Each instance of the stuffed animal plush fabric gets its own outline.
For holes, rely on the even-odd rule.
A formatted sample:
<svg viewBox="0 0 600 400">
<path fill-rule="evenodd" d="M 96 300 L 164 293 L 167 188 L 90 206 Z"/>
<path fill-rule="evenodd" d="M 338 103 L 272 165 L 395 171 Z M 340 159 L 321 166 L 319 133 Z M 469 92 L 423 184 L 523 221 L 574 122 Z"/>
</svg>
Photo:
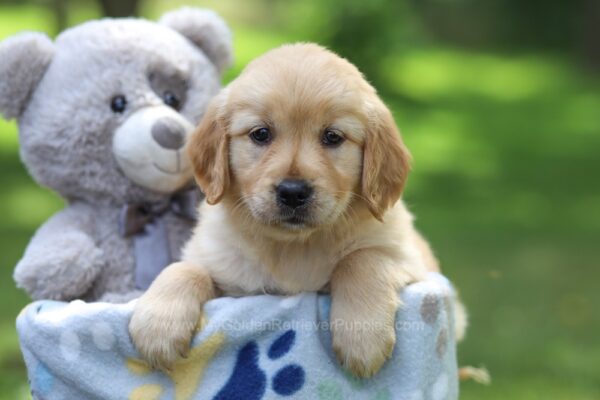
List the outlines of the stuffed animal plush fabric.
<svg viewBox="0 0 600 400">
<path fill-rule="evenodd" d="M 0 111 L 5 117 L 18 119 L 21 158 L 32 176 L 38 183 L 56 191 L 66 200 L 66 208 L 49 219 L 34 235 L 14 273 L 16 283 L 35 299 L 125 301 L 138 295 L 170 261 L 179 257 L 179 250 L 193 228 L 194 190 L 186 190 L 192 184 L 192 172 L 184 150 L 186 138 L 202 116 L 208 101 L 219 89 L 221 71 L 231 63 L 231 33 L 221 18 L 211 11 L 185 8 L 165 15 L 156 23 L 140 19 L 107 19 L 85 23 L 65 31 L 54 42 L 41 33 L 22 33 L 0 43 Z"/>
<path fill-rule="evenodd" d="M 34 400 L 82 399 L 129 400 L 169 399 L 182 400 L 265 400 L 288 399 L 311 400 L 454 400 L 458 399 L 458 382 L 453 312 L 454 292 L 448 281 L 439 274 L 431 273 L 429 279 L 407 286 L 401 293 L 403 304 L 396 317 L 397 340 L 392 357 L 372 379 L 357 380 L 341 369 L 332 351 L 329 324 L 330 296 L 307 293 L 286 297 L 264 295 L 239 298 L 220 298 L 209 301 L 204 307 L 205 315 L 201 329 L 193 340 L 189 357 L 175 365 L 169 374 L 150 370 L 132 346 L 127 327 L 135 303 L 121 304 L 40 301 L 28 306 L 17 319 L 17 329 L 28 372 Z"/>
</svg>

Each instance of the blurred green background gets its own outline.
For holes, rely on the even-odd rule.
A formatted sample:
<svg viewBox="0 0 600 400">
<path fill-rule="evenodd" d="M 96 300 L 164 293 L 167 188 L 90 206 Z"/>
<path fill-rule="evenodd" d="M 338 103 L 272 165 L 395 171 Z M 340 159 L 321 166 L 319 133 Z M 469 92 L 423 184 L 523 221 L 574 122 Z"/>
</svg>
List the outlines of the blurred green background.
<svg viewBox="0 0 600 400">
<path fill-rule="evenodd" d="M 559 1 L 475 0 L 312 0 L 304 1 L 264 0 L 162 1 L 156 0 L 0 1 L 0 40 L 23 30 L 40 30 L 54 36 L 59 30 L 104 15 L 139 15 L 154 19 L 163 12 L 184 4 L 216 9 L 230 23 L 235 35 L 236 65 L 226 74 L 226 82 L 236 76 L 249 60 L 282 43 L 294 41 L 318 41 L 358 64 L 392 108 L 416 161 L 405 198 L 418 217 L 418 225 L 433 244 L 447 274 L 459 289 L 470 311 L 471 326 L 466 341 L 458 347 L 461 364 L 484 365 L 492 372 L 492 386 L 463 383 L 460 399 L 600 399 L 600 289 L 600 249 L 600 3 L 596 0 Z M 28 298 L 14 287 L 11 274 L 32 233 L 47 217 L 63 206 L 60 198 L 32 182 L 19 160 L 16 124 L 0 121 L 0 261 L 0 399 L 28 399 L 25 371 L 18 348 L 13 321 Z"/>
</svg>

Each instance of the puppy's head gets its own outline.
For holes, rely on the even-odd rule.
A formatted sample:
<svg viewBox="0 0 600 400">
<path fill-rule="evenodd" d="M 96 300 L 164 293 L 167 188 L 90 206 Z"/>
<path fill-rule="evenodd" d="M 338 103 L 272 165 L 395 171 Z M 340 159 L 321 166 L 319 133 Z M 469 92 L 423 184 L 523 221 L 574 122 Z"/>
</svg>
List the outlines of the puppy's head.
<svg viewBox="0 0 600 400">
<path fill-rule="evenodd" d="M 357 204 L 365 204 L 376 219 L 382 219 L 385 211 L 399 199 L 409 170 L 409 156 L 389 111 L 353 64 L 318 46 L 310 44 L 295 44 L 272 50 L 249 64 L 242 74 L 213 100 L 199 128 L 192 137 L 189 149 L 197 180 L 211 205 L 225 199 L 237 210 L 244 210 L 260 223 L 281 231 L 308 231 L 329 226 L 344 216 L 351 217 Z"/>
</svg>

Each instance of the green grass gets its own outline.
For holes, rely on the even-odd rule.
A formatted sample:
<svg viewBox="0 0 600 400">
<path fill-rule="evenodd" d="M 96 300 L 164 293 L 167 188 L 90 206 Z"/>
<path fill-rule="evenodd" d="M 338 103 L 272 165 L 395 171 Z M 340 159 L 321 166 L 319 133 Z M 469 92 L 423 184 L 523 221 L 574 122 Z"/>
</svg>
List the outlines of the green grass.
<svg viewBox="0 0 600 400">
<path fill-rule="evenodd" d="M 598 342 L 600 293 L 597 282 L 600 278 L 598 240 L 600 229 L 600 187 L 597 176 L 600 169 L 600 79 L 582 71 L 563 56 L 541 52 L 529 54 L 474 53 L 455 48 L 421 47 L 381 58 L 381 74 L 389 85 L 384 92 L 416 160 L 405 198 L 418 217 L 417 224 L 434 245 L 446 273 L 460 290 L 472 318 L 467 340 L 458 348 L 461 364 L 486 365 L 494 380 L 489 388 L 466 382 L 461 389 L 461 399 L 568 400 L 600 399 L 600 346 Z M 10 274 L 35 228 L 62 204 L 59 197 L 33 183 L 18 160 L 15 124 L 0 122 L 0 210 L 0 251 L 3 268 L 0 274 L 0 399 L 25 398 L 26 379 L 14 330 L 14 319 L 28 299 L 15 288 Z M 257 25 L 258 12 L 249 16 L 231 6 L 232 2 L 206 2 L 228 15 L 235 32 L 236 65 L 225 77 L 231 80 L 250 59 L 283 42 L 303 39 L 297 30 Z M 23 29 L 51 30 L 46 13 L 31 7 L 0 7 L 0 39 Z M 144 12 L 155 16 L 172 3 L 158 2 Z M 74 20 L 83 20 L 94 12 L 79 9 Z"/>
</svg>

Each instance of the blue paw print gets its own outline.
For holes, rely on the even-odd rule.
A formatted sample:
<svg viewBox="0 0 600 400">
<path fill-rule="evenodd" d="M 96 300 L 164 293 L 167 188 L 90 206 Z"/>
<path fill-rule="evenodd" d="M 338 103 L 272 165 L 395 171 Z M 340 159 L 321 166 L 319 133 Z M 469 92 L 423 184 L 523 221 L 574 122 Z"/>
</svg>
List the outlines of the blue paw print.
<svg viewBox="0 0 600 400">
<path fill-rule="evenodd" d="M 254 341 L 249 341 L 238 353 L 235 367 L 229 379 L 213 400 L 259 400 L 265 395 L 267 386 L 267 374 L 258 366 L 259 354 L 258 344 Z M 274 392 L 282 396 L 289 396 L 301 389 L 305 381 L 305 373 L 303 368 L 296 364 L 289 364 L 276 372 L 271 381 L 271 386 Z M 269 359 L 274 360 L 278 359 L 289 353 L 295 342 L 296 334 L 295 330 L 288 330 L 273 342 L 267 353 Z"/>
</svg>

